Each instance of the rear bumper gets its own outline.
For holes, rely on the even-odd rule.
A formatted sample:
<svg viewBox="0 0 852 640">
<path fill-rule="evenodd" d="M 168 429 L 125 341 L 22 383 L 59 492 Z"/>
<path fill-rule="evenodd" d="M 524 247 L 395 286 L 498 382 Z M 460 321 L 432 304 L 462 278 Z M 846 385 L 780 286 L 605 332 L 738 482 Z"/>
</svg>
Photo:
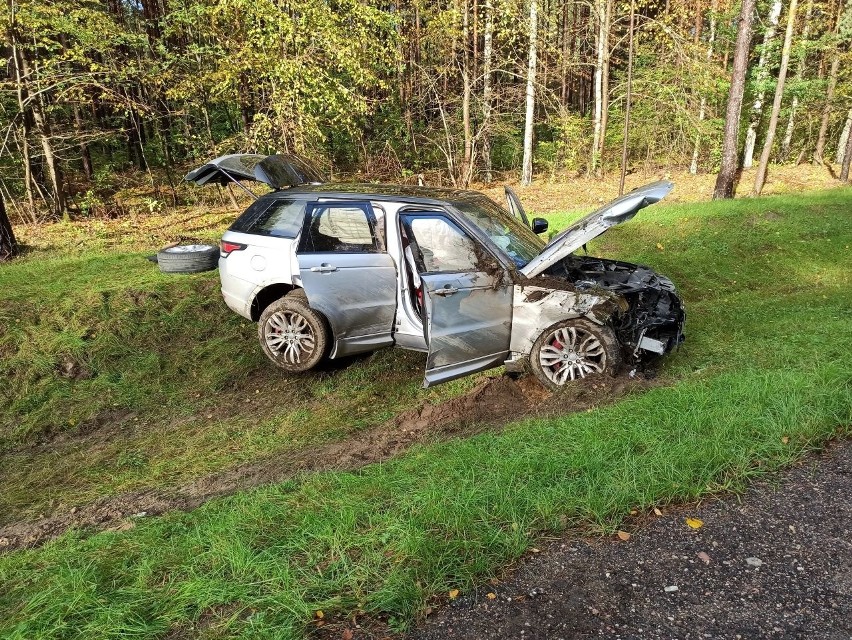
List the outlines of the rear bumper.
<svg viewBox="0 0 852 640">
<path fill-rule="evenodd" d="M 221 257 L 219 263 L 219 267 L 222 296 L 227 306 L 233 311 L 241 316 L 251 320 L 251 305 L 257 285 L 256 284 L 237 277 L 229 273 L 226 264 L 227 258 Z"/>
</svg>

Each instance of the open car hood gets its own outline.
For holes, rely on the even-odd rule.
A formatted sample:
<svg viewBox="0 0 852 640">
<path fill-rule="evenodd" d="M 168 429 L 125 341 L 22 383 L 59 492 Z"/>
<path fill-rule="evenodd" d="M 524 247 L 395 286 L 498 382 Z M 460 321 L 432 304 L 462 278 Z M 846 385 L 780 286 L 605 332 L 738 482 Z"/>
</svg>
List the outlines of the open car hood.
<svg viewBox="0 0 852 640">
<path fill-rule="evenodd" d="M 214 183 L 222 185 L 243 180 L 258 181 L 266 184 L 275 190 L 311 183 L 321 183 L 327 181 L 321 172 L 304 159 L 288 154 L 279 154 L 267 156 L 256 154 L 232 154 L 219 157 L 192 171 L 184 179 L 199 185 Z"/>
<path fill-rule="evenodd" d="M 675 187 L 671 181 L 659 181 L 638 188 L 616 199 L 591 213 L 558 234 L 545 247 L 541 253 L 519 271 L 527 277 L 533 277 L 540 274 L 553 265 L 601 234 L 609 228 L 632 219 L 640 209 L 657 202 L 667 195 Z"/>
</svg>

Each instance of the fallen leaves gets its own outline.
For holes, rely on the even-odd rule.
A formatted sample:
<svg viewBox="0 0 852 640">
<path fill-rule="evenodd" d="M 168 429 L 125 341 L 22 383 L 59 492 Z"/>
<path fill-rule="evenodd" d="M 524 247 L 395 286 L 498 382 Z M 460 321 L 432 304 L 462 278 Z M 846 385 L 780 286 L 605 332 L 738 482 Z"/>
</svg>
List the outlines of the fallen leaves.
<svg viewBox="0 0 852 640">
<path fill-rule="evenodd" d="M 322 610 L 318 610 L 316 611 L 315 612 L 315 617 L 320 620 L 324 618 L 324 614 Z"/>
<path fill-rule="evenodd" d="M 657 243 L 656 246 L 657 249 L 661 251 L 664 250 L 664 245 L 661 243 Z"/>
<path fill-rule="evenodd" d="M 787 436 L 783 436 L 781 439 L 782 444 L 788 444 L 789 440 L 789 437 Z"/>
<path fill-rule="evenodd" d="M 709 565 L 711 560 L 709 555 L 705 552 L 702 551 L 697 553 L 697 557 L 702 560 L 705 564 Z"/>
<path fill-rule="evenodd" d="M 661 517 L 663 514 L 661 510 L 659 508 L 655 507 L 653 509 L 654 514 L 659 517 Z"/>
<path fill-rule="evenodd" d="M 460 592 L 458 589 L 451 589 L 448 593 L 449 598 L 452 600 L 456 599 L 459 596 Z"/>
<path fill-rule="evenodd" d="M 493 600 L 497 597 L 495 593 L 491 592 L 490 592 L 486 594 L 486 596 L 489 600 Z"/>
<path fill-rule="evenodd" d="M 354 634 L 352 630 L 348 628 L 347 628 L 343 630 L 342 635 L 342 640 L 353 640 Z"/>
<path fill-rule="evenodd" d="M 704 523 L 701 519 L 688 517 L 684 520 L 688 526 L 693 529 L 697 529 L 702 527 Z"/>
<path fill-rule="evenodd" d="M 618 538 L 623 541 L 627 541 L 631 539 L 631 534 L 625 531 L 621 530 L 620 529 L 617 533 Z"/>
</svg>

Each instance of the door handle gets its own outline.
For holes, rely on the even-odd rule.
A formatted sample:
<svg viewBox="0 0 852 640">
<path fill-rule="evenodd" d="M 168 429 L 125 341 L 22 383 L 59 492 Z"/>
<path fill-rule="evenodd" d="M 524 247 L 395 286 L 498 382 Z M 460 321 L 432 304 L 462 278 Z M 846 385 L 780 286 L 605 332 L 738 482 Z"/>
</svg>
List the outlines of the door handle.
<svg viewBox="0 0 852 640">
<path fill-rule="evenodd" d="M 310 270 L 312 272 L 327 273 L 337 271 L 338 269 L 337 267 L 326 263 L 321 264 L 323 265 L 311 267 Z"/>
<path fill-rule="evenodd" d="M 442 288 L 437 289 L 433 292 L 437 295 L 445 297 L 456 293 L 460 290 L 450 285 L 446 285 Z"/>
</svg>

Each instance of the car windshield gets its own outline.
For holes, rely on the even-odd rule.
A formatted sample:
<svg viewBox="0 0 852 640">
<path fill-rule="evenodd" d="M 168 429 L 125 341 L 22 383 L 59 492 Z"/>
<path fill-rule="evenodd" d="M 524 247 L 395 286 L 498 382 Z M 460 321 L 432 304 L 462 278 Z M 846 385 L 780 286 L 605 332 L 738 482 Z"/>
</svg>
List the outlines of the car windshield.
<svg viewBox="0 0 852 640">
<path fill-rule="evenodd" d="M 453 206 L 460 211 L 510 257 L 518 267 L 523 267 L 540 253 L 545 243 L 529 228 L 487 197 L 483 196 L 475 199 L 452 202 Z"/>
</svg>

